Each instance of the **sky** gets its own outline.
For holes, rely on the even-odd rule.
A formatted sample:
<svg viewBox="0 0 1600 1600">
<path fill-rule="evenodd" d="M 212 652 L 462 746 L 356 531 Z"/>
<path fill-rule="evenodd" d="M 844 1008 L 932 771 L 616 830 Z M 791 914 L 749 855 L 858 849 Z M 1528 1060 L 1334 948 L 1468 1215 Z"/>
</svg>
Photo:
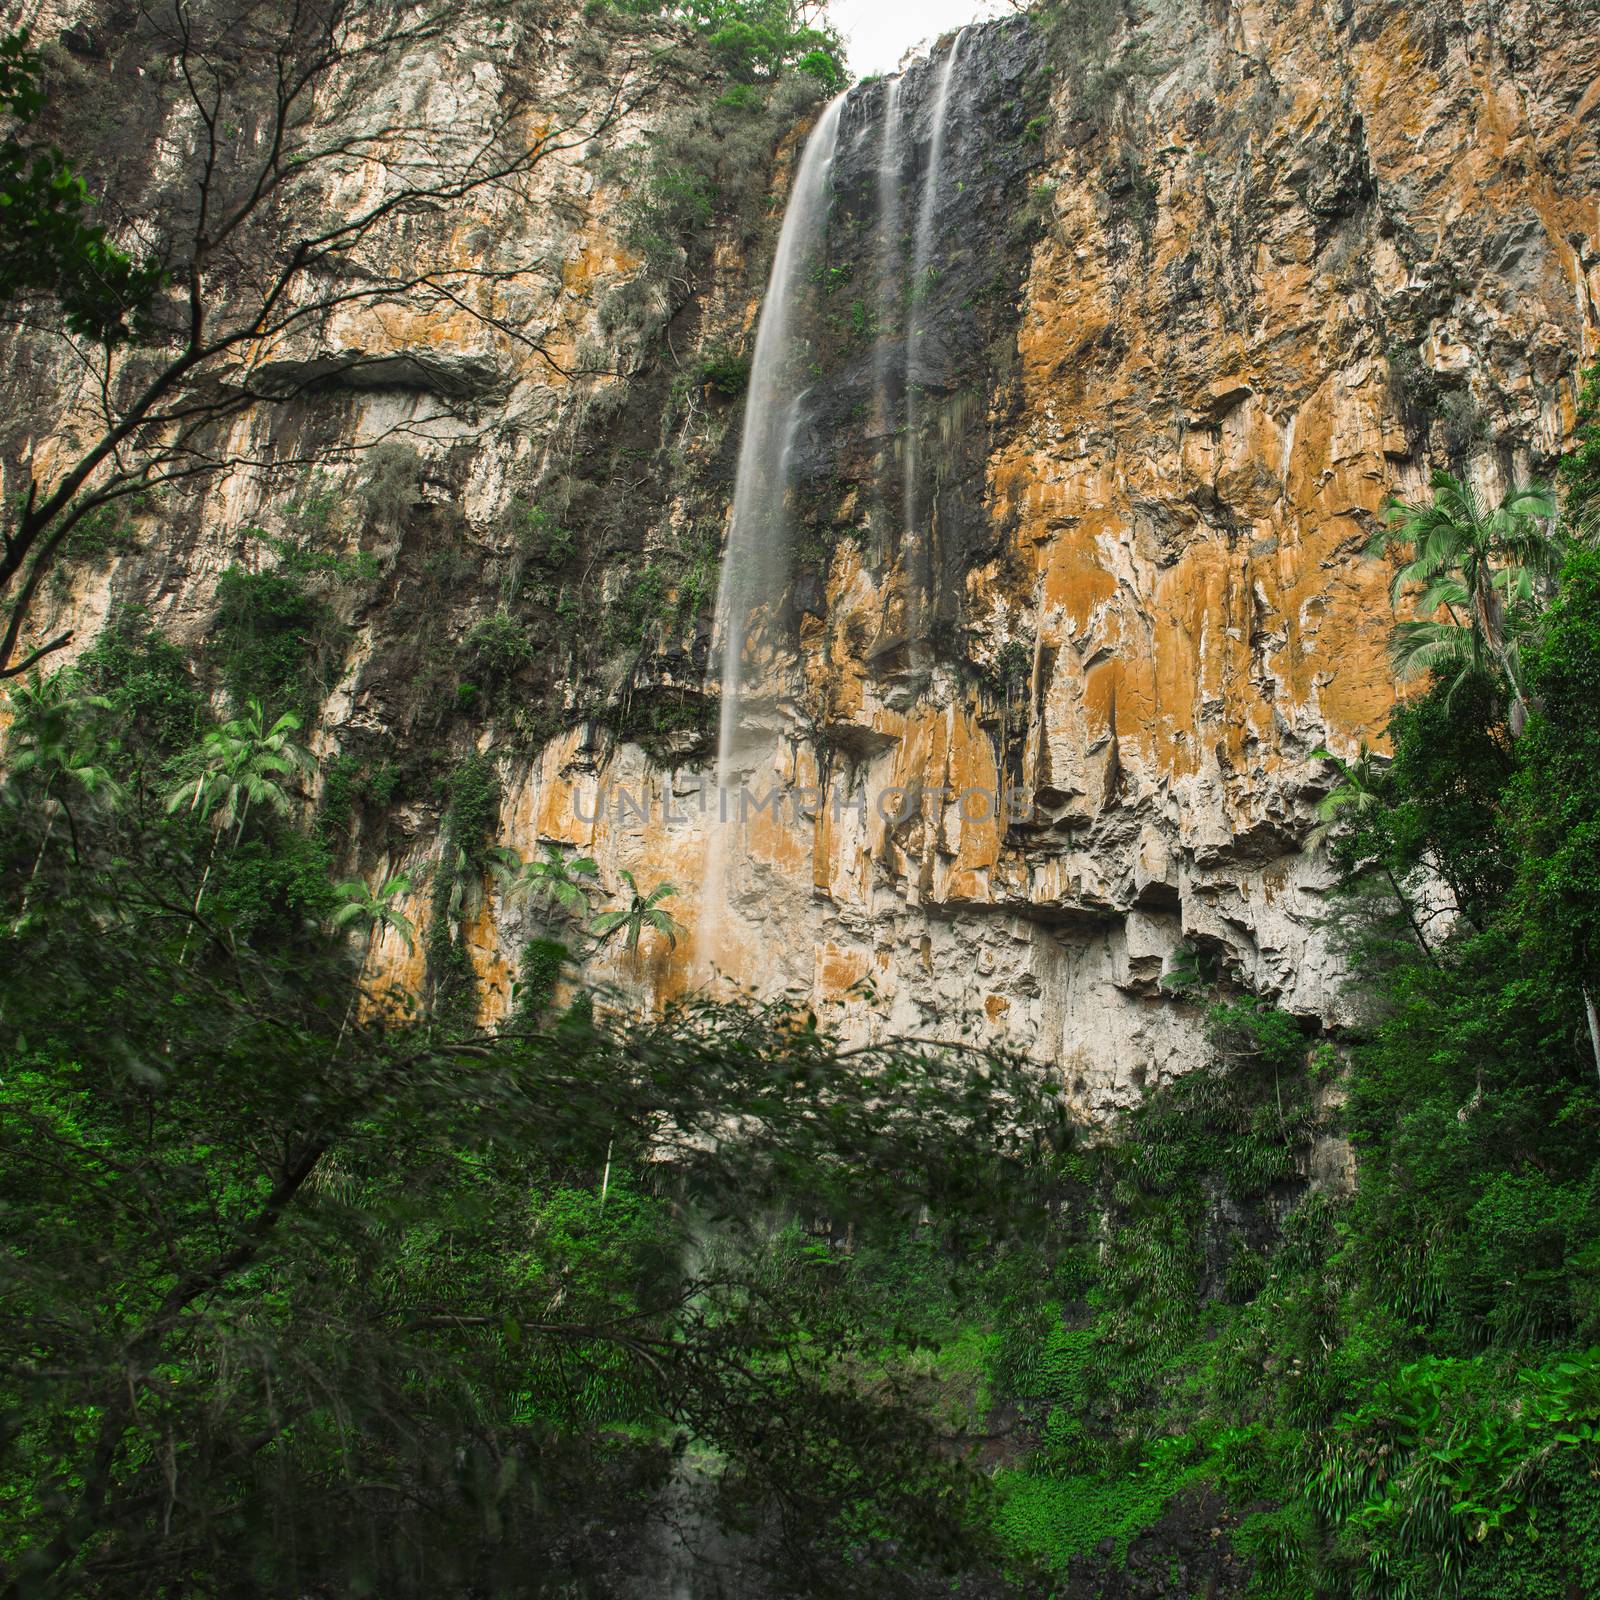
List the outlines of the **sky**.
<svg viewBox="0 0 1600 1600">
<path fill-rule="evenodd" d="M 975 20 L 1001 15 L 1013 9 L 1002 0 L 831 0 L 830 13 L 833 24 L 847 39 L 849 63 L 855 74 L 862 77 L 894 71 L 906 49 Z"/>
</svg>

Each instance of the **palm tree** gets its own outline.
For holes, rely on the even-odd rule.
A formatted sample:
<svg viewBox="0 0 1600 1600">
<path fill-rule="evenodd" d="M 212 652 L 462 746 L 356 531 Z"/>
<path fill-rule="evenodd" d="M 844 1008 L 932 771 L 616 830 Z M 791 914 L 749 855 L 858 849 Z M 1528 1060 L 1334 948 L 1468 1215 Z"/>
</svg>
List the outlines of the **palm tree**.
<svg viewBox="0 0 1600 1600">
<path fill-rule="evenodd" d="M 530 898 L 543 902 L 551 922 L 580 917 L 590 910 L 590 896 L 597 884 L 599 866 L 591 857 L 565 858 L 554 845 L 546 844 L 543 857 L 523 862 L 514 850 L 506 849 L 491 853 L 491 869 L 501 884 L 507 901 Z"/>
<path fill-rule="evenodd" d="M 176 811 L 187 795 L 191 812 L 198 810 L 204 819 L 216 811 L 224 828 L 234 824 L 236 842 L 254 805 L 265 804 L 282 816 L 292 808 L 287 780 L 312 770 L 315 764 L 309 752 L 290 737 L 302 727 L 299 717 L 287 712 L 268 727 L 260 701 L 250 699 L 244 715 L 207 732 L 190 764 L 194 777 L 185 777 L 169 794 L 168 811 Z"/>
<path fill-rule="evenodd" d="M 66 793 L 74 789 L 86 798 L 116 804 L 123 791 L 100 758 L 115 746 L 103 745 L 95 713 L 110 709 L 106 698 L 80 692 L 70 672 L 62 670 L 19 686 L 9 693 L 11 724 L 7 755 L 13 779 L 31 772 L 43 779 L 42 801 L 50 808 L 45 830 L 22 896 L 18 919 L 24 917 L 57 821 L 64 817 L 73 826 Z"/>
<path fill-rule="evenodd" d="M 1420 508 L 1391 503 L 1388 526 L 1368 547 L 1369 554 L 1384 552 L 1393 542 L 1411 545 L 1411 559 L 1395 574 L 1393 600 L 1412 584 L 1424 585 L 1416 606 L 1422 616 L 1398 625 L 1391 650 L 1401 679 L 1432 673 L 1451 679 L 1451 693 L 1471 676 L 1489 673 L 1501 677 L 1511 697 L 1509 723 L 1513 740 L 1525 732 L 1529 711 L 1522 679 L 1518 614 L 1552 591 L 1572 540 L 1564 540 L 1555 523 L 1556 505 L 1546 490 L 1513 490 L 1493 512 L 1484 513 L 1470 487 L 1442 471 L 1433 477 L 1434 503 Z M 1597 1069 L 1600 1073 L 1600 1020 L 1590 988 L 1580 984 Z M 1593 528 L 1579 529 L 1578 540 L 1592 537 Z M 1439 610 L 1447 611 L 1448 621 L 1437 619 Z"/>
<path fill-rule="evenodd" d="M 1510 723 L 1513 737 L 1520 737 L 1527 720 L 1518 635 L 1518 612 L 1554 584 L 1565 550 L 1554 529 L 1555 503 L 1546 491 L 1528 488 L 1511 492 L 1493 511 L 1484 511 L 1470 486 L 1442 471 L 1432 478 L 1433 500 L 1422 507 L 1390 502 L 1387 525 L 1368 546 L 1368 554 L 1382 554 L 1401 544 L 1411 553 L 1394 577 L 1392 597 L 1397 606 L 1405 591 L 1420 585 L 1416 618 L 1398 624 L 1391 649 L 1397 672 L 1404 681 L 1434 672 L 1452 681 L 1452 691 L 1472 675 L 1500 676 L 1511 697 Z"/>
<path fill-rule="evenodd" d="M 362 880 L 354 880 L 338 885 L 335 892 L 342 902 L 331 918 L 334 928 L 364 926 L 366 935 L 355 987 L 336 1042 L 336 1050 L 342 1042 L 357 1001 L 378 933 L 383 930 L 395 930 L 405 943 L 408 953 L 414 949 L 414 924 L 399 908 L 398 901 L 412 890 L 409 876 L 398 874 L 388 879 L 375 891 Z"/>
<path fill-rule="evenodd" d="M 1385 809 L 1386 803 L 1379 789 L 1377 762 L 1364 742 L 1356 762 L 1346 762 L 1324 747 L 1313 752 L 1313 758 L 1327 761 L 1337 769 L 1342 780 L 1318 805 L 1319 824 L 1308 838 L 1308 850 L 1324 847 L 1336 831 L 1345 823 L 1357 823 Z M 1418 944 L 1431 963 L 1438 965 L 1437 959 L 1424 934 L 1414 907 L 1387 862 L 1380 867 L 1405 915 Z"/>
<path fill-rule="evenodd" d="M 644 930 L 650 928 L 665 934 L 670 948 L 675 948 L 678 934 L 683 928 L 669 913 L 659 909 L 661 902 L 676 896 L 678 892 L 672 883 L 663 882 L 647 893 L 641 891 L 633 875 L 624 869 L 620 874 L 628 886 L 630 902 L 626 909 L 604 913 L 594 920 L 592 928 L 598 946 L 620 933 L 624 935 L 624 944 L 636 962 L 640 939 Z"/>
<path fill-rule="evenodd" d="M 261 703 L 253 698 L 247 702 L 245 715 L 209 731 L 188 763 L 193 776 L 186 775 L 169 793 L 167 811 L 177 811 L 187 798 L 189 811 L 208 821 L 214 812 L 220 825 L 211 848 L 192 910 L 198 914 L 223 830 L 233 826 L 235 846 L 241 837 L 252 806 L 266 805 L 279 815 L 287 815 L 292 805 L 289 780 L 314 768 L 311 754 L 291 737 L 301 726 L 300 718 L 288 712 L 269 725 Z M 183 946 L 186 952 L 189 936 L 187 930 Z"/>
</svg>

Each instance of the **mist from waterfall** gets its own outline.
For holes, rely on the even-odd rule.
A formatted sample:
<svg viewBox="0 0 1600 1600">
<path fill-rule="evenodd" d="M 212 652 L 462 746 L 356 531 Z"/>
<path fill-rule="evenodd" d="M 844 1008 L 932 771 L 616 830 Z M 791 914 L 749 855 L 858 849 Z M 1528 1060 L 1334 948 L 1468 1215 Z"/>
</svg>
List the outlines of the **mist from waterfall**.
<svg viewBox="0 0 1600 1600">
<path fill-rule="evenodd" d="M 720 677 L 720 716 L 716 771 L 719 812 L 711 817 L 696 958 L 703 978 L 727 969 L 732 871 L 742 850 L 740 791 L 790 728 L 783 701 L 792 693 L 795 667 L 791 609 L 796 533 L 796 460 L 822 341 L 811 303 L 824 302 L 837 283 L 829 274 L 836 168 L 843 154 L 869 162 L 872 227 L 860 285 L 874 302 L 865 320 L 873 342 L 860 405 L 879 450 L 863 520 L 871 527 L 874 559 L 897 587 L 907 654 L 927 666 L 921 646 L 934 578 L 934 501 L 918 436 L 924 420 L 918 379 L 925 342 L 928 292 L 939 271 L 940 215 L 952 111 L 970 29 L 963 29 L 945 54 L 835 99 L 820 116 L 799 163 L 767 288 L 754 349 L 729 533 L 723 560 L 716 613 L 714 669 Z"/>
</svg>

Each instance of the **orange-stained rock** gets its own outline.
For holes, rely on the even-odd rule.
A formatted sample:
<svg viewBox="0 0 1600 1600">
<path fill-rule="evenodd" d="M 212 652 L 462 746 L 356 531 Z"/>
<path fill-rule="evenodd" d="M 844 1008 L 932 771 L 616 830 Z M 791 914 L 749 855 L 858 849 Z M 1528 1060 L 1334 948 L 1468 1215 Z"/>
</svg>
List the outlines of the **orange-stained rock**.
<svg viewBox="0 0 1600 1600">
<path fill-rule="evenodd" d="M 599 906 L 671 880 L 681 935 L 602 945 L 585 976 L 649 1007 L 705 989 L 792 995 L 861 1038 L 898 1033 L 998 1041 L 1037 1057 L 1084 1113 L 1101 1116 L 1202 1057 L 1201 1016 L 1161 984 L 1180 945 L 1196 946 L 1301 1015 L 1340 1018 L 1339 967 L 1321 923 L 1329 869 L 1303 847 L 1329 774 L 1313 752 L 1378 747 L 1398 693 L 1388 660 L 1390 564 L 1361 555 L 1391 495 L 1419 496 L 1435 467 L 1465 471 L 1488 496 L 1550 470 L 1574 423 L 1575 374 L 1600 341 L 1600 38 L 1571 5 L 1509 0 L 1488 15 L 1363 0 L 1248 0 L 1222 5 L 1135 6 L 1139 71 L 1103 129 L 1086 124 L 1061 71 L 1034 183 L 1048 215 L 1022 269 L 1015 343 L 994 357 L 994 390 L 940 400 L 983 431 L 982 511 L 993 536 L 946 599 L 966 656 L 905 664 L 916 611 L 905 557 L 869 549 L 870 497 L 854 479 L 838 488 L 830 554 L 784 648 L 751 666 L 768 745 L 751 757 L 751 802 L 719 797 L 705 753 L 672 769 L 600 729 L 641 679 L 640 652 L 619 651 L 605 681 L 570 685 L 565 732 L 504 699 L 484 726 L 444 722 L 455 759 L 474 741 L 501 762 L 499 841 L 529 858 L 551 844 L 600 862 Z M 521 199 L 486 195 L 426 226 L 465 269 L 488 241 L 512 238 L 530 269 L 504 288 L 557 364 L 462 312 L 400 305 L 349 312 L 269 358 L 307 360 L 348 351 L 476 363 L 496 375 L 492 394 L 419 425 L 416 394 L 348 395 L 331 427 L 341 439 L 414 438 L 430 469 L 422 491 L 464 519 L 456 561 L 505 573 L 513 497 L 601 472 L 584 425 L 638 386 L 655 408 L 622 457 L 665 484 L 626 530 L 605 527 L 582 559 L 604 565 L 626 532 L 647 559 L 716 528 L 692 493 L 697 475 L 725 468 L 737 444 L 738 408 L 700 399 L 663 421 L 658 398 L 707 352 L 749 350 L 762 268 L 733 219 L 660 298 L 668 312 L 647 337 L 613 327 L 601 310 L 640 275 L 613 162 L 628 143 L 659 134 L 671 106 L 642 106 L 597 149 L 570 151 Z M 243 471 L 212 484 L 181 544 L 74 585 L 38 622 L 93 631 L 116 603 L 141 602 L 186 643 L 205 640 L 223 567 L 262 556 L 240 531 L 264 514 L 268 491 Z M 369 873 L 411 872 L 417 950 L 385 934 L 373 969 L 419 993 L 439 807 L 424 795 L 394 819 Z M 464 930 L 488 1021 L 507 1010 L 522 946 L 543 923 L 487 886 Z M 352 650 L 311 741 L 321 756 L 388 734 L 365 676 L 382 623 L 351 606 Z M 63 380 L 60 414 L 27 425 L 41 460 L 65 452 L 83 419 Z M 691 689 L 706 651 L 691 622 L 658 652 Z M 472 616 L 429 614 L 416 650 L 454 649 Z M 240 453 L 268 458 L 277 442 L 266 422 L 240 423 Z M 1122 159 L 1138 165 L 1143 204 L 1110 193 Z M 773 168 L 776 210 L 800 141 L 785 137 Z M 441 50 L 433 87 L 442 90 L 469 41 Z M 600 349 L 603 374 L 569 378 L 580 349 Z M 561 51 L 539 61 L 551 96 L 566 79 Z M 1022 248 L 1003 230 L 974 248 Z"/>
</svg>

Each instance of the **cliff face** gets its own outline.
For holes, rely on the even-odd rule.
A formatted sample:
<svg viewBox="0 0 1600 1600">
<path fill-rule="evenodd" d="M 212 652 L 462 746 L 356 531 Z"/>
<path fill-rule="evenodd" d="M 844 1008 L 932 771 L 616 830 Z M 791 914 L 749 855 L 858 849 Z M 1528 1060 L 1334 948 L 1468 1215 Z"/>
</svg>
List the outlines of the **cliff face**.
<svg viewBox="0 0 1600 1600">
<path fill-rule="evenodd" d="M 1437 466 L 1469 472 L 1487 494 L 1549 475 L 1573 419 L 1576 370 L 1600 337 L 1600 21 L 1592 2 L 1415 7 L 1347 0 L 1170 0 L 973 29 L 896 87 L 865 85 L 845 105 L 808 322 L 817 351 L 793 452 L 793 581 L 771 608 L 786 644 L 767 661 L 761 757 L 740 774 L 769 808 L 723 828 L 712 760 L 711 574 L 725 529 L 741 415 L 732 397 L 809 109 L 791 100 L 757 113 L 720 106 L 716 77 L 681 36 L 669 82 L 602 136 L 540 169 L 528 187 L 397 223 L 386 248 L 528 264 L 501 294 L 543 351 L 438 304 L 391 303 L 328 325 L 273 358 L 327 386 L 245 423 L 240 453 L 271 463 L 383 438 L 382 453 L 325 468 L 321 539 L 377 558 L 371 582 L 327 591 L 344 624 L 314 738 L 319 755 L 400 774 L 392 798 L 357 815 L 349 855 L 366 872 L 411 870 L 424 920 L 440 815 L 430 774 L 471 749 L 493 752 L 503 781 L 498 838 L 526 856 L 555 841 L 596 854 L 607 886 L 672 879 L 689 938 L 595 961 L 594 974 L 661 1000 L 721 973 L 765 993 L 796 990 L 845 1028 L 997 1038 L 1048 1062 L 1084 1109 L 1101 1114 L 1196 1058 L 1198 1018 L 1158 987 L 1181 945 L 1306 1014 L 1338 1019 L 1337 966 L 1320 925 L 1326 868 L 1302 848 L 1328 771 L 1312 752 L 1378 743 L 1397 690 L 1386 662 L 1388 568 L 1359 554 L 1390 494 L 1418 495 Z M 247 529 L 291 524 L 289 476 L 242 470 L 146 513 L 139 550 L 59 594 L 40 631 L 69 619 L 85 642 L 111 611 L 139 604 L 178 638 L 205 641 L 223 568 L 275 559 Z M 491 117 L 505 77 L 532 78 L 552 106 L 613 78 L 637 41 L 553 5 L 491 47 L 475 34 L 445 39 L 395 64 L 390 90 L 460 121 Z M 486 895 L 465 930 L 488 1016 L 505 1009 L 527 914 Z M 71 374 L 36 344 L 13 338 L 2 359 L 39 439 L 59 427 Z M 927 209 L 938 252 L 910 290 L 874 286 L 884 239 Z M 711 173 L 711 216 L 675 214 L 652 173 Z M 934 160 L 935 86 L 952 50 L 950 139 Z M 699 937 L 708 859 L 720 861 L 715 937 Z M 889 218 L 884 152 L 894 128 L 905 200 Z M 524 641 L 502 657 L 485 644 L 488 621 Z M 423 984 L 421 960 L 382 951 L 408 983 Z"/>
</svg>

